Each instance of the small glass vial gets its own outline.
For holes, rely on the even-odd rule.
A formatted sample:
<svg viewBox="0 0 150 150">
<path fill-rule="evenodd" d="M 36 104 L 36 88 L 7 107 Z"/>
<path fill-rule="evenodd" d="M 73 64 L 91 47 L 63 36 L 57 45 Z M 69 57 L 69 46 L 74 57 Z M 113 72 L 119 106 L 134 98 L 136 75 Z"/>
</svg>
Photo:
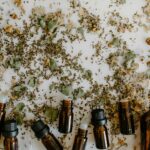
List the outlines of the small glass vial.
<svg viewBox="0 0 150 150">
<path fill-rule="evenodd" d="M 1 95 L 0 93 L 0 136 L 1 138 L 2 127 L 4 123 L 6 111 L 5 112 L 6 106 L 6 105 L 8 97 L 6 95 L 2 93 Z"/>
<path fill-rule="evenodd" d="M 118 107 L 119 111 L 119 116 L 120 128 L 120 132 L 125 135 L 130 135 L 135 133 L 134 122 L 133 115 L 132 115 L 130 102 L 127 100 L 123 100 L 119 102 L 119 109 Z"/>
<path fill-rule="evenodd" d="M 141 150 L 150 150 L 150 109 L 149 111 L 143 114 L 141 118 L 141 123 L 140 121 L 141 125 Z"/>
<path fill-rule="evenodd" d="M 2 127 L 4 123 L 5 117 L 6 111 L 5 113 L 6 104 L 5 103 L 1 103 L 0 101 L 0 136 L 1 138 L 1 134 L 2 130 L 1 132 L 2 128 Z"/>
<path fill-rule="evenodd" d="M 46 148 L 48 150 L 63 150 L 63 148 L 59 142 L 53 134 L 49 132 L 49 127 L 45 124 L 44 124 L 42 120 L 37 120 L 39 121 L 34 122 L 32 126 L 31 127 L 34 132 L 36 137 L 39 139 L 41 139 L 41 140 L 43 144 Z"/>
<path fill-rule="evenodd" d="M 96 148 L 101 149 L 107 149 L 109 147 L 109 143 L 108 132 L 106 126 L 107 120 L 105 116 L 104 111 L 103 109 L 96 109 L 92 111 L 92 124 L 94 125 L 94 129 L 93 130 L 96 144 Z"/>
<path fill-rule="evenodd" d="M 2 133 L 4 137 L 4 150 L 18 150 L 18 142 L 17 137 L 18 133 L 17 122 L 14 120 L 7 120 L 7 122 L 6 120 L 2 129 Z"/>
<path fill-rule="evenodd" d="M 70 100 L 63 100 L 63 102 L 59 117 L 59 132 L 67 134 L 67 133 L 71 133 L 72 132 L 73 124 L 73 102 Z"/>
<path fill-rule="evenodd" d="M 88 130 L 87 132 L 88 125 L 84 123 L 82 123 L 79 128 L 78 130 L 78 134 L 76 135 L 74 143 L 73 148 L 72 150 L 85 150 L 86 145 L 87 141 L 87 134 Z"/>
</svg>

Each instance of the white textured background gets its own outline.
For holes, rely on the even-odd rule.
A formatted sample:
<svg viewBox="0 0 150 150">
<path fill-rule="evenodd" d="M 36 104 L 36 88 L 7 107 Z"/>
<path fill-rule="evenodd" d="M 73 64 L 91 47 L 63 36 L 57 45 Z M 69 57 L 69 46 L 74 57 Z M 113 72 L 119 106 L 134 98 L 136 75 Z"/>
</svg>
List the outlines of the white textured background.
<svg viewBox="0 0 150 150">
<path fill-rule="evenodd" d="M 133 20 L 133 14 L 137 13 L 142 13 L 142 8 L 145 4 L 145 0 L 126 0 L 126 4 L 117 6 L 110 0 L 80 0 L 81 6 L 86 8 L 92 13 L 100 16 L 102 26 L 105 27 L 106 34 L 108 29 L 105 18 L 109 17 L 108 12 L 110 13 L 114 10 L 119 11 L 121 16 L 126 17 L 132 22 Z M 100 83 L 105 83 L 104 78 L 107 75 L 111 74 L 111 72 L 106 64 L 102 62 L 100 65 L 94 64 L 84 59 L 85 56 L 90 57 L 93 53 L 93 49 L 91 43 L 95 43 L 99 40 L 98 36 L 94 34 L 86 33 L 85 35 L 86 41 L 81 41 L 83 42 L 76 41 L 72 43 L 69 42 L 64 44 L 67 51 L 71 53 L 72 48 L 74 50 L 72 54 L 73 55 L 77 54 L 80 50 L 84 53 L 84 57 L 80 59 L 82 66 L 93 71 L 93 75 L 95 73 L 99 74 L 93 78 Z M 143 31 L 143 28 L 137 25 L 134 31 L 132 32 L 119 33 L 119 36 L 126 40 L 128 47 L 136 53 L 141 55 L 148 59 L 149 51 L 149 46 L 145 44 L 145 40 L 150 34 L 150 32 Z M 69 0 L 28 0 L 28 4 L 26 0 L 25 1 L 24 6 L 26 13 L 20 20 L 16 22 L 11 21 L 8 23 L 14 24 L 18 24 L 22 25 L 22 20 L 27 19 L 30 12 L 33 7 L 38 6 L 44 6 L 48 12 L 58 10 L 56 9 L 61 9 L 63 13 L 67 14 L 72 11 L 69 7 Z M 19 150 L 44 150 L 44 148 L 40 142 L 35 138 L 33 132 L 24 130 L 27 133 L 24 139 L 20 138 L 21 132 L 18 138 L 19 140 Z M 1 27 L 5 26 L 9 17 L 8 12 L 13 10 L 20 13 L 18 9 L 13 4 L 11 0 L 0 0 L 0 13 L 3 17 L 0 26 Z M 135 141 L 134 136 L 127 136 L 128 147 L 120 148 L 123 150 L 134 150 L 134 145 L 139 144 L 139 130 L 136 132 L 138 136 Z M 8 70 L 4 76 L 5 83 L 0 81 L 1 86 L 6 87 L 4 88 L 9 89 L 9 83 L 10 79 L 13 74 L 12 70 Z M 94 142 L 93 135 L 89 134 L 88 139 L 87 150 L 96 150 L 95 146 L 93 146 Z M 61 136 L 57 130 L 56 125 L 54 125 L 50 128 L 56 137 Z M 72 135 L 70 142 L 66 137 L 66 142 L 68 146 L 72 146 L 74 138 Z M 71 16 L 71 20 L 76 24 L 78 19 L 76 15 Z M 139 71 L 144 71 L 147 67 L 143 64 L 140 64 Z M 48 86 L 46 82 L 41 89 L 44 89 L 44 91 L 48 91 Z M 62 100 L 62 96 L 58 95 L 53 95 L 58 101 Z M 108 56 L 108 51 L 104 52 L 104 56 Z M 77 128 L 74 122 L 74 133 Z M 93 127 L 89 128 L 89 133 L 92 133 L 92 128 Z M 53 6 L 51 9 L 49 4 L 53 4 Z M 101 72 L 96 71 L 100 68 Z M 122 135 L 117 136 L 122 138 Z M 84 115 L 89 115 L 88 113 Z M 114 5 L 110 7 L 110 5 Z M 86 84 L 83 86 L 87 86 Z M 76 109 L 73 111 L 77 111 Z M 144 17 L 143 20 L 144 22 Z"/>
</svg>

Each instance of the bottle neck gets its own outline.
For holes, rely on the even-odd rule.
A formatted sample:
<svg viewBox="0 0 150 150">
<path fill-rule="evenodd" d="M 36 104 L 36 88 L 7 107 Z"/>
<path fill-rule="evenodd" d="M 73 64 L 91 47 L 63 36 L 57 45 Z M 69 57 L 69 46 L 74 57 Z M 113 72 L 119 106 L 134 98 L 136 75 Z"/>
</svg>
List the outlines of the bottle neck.
<svg viewBox="0 0 150 150">
<path fill-rule="evenodd" d="M 73 104 L 71 100 L 63 100 L 62 108 L 67 109 L 73 109 Z"/>
<path fill-rule="evenodd" d="M 100 124 L 98 125 L 94 125 L 95 128 L 102 128 L 107 126 L 104 124 Z"/>
<path fill-rule="evenodd" d="M 84 130 L 79 128 L 78 131 L 78 136 L 86 138 L 87 136 L 87 130 Z"/>
<path fill-rule="evenodd" d="M 12 140 L 12 141 L 17 139 L 16 135 L 15 137 L 5 137 L 5 140 Z"/>
<path fill-rule="evenodd" d="M 120 101 L 119 104 L 119 109 L 121 109 L 130 110 L 131 106 L 129 101 Z"/>
<path fill-rule="evenodd" d="M 46 138 L 52 135 L 52 133 L 48 132 L 46 132 L 41 139 Z"/>
</svg>

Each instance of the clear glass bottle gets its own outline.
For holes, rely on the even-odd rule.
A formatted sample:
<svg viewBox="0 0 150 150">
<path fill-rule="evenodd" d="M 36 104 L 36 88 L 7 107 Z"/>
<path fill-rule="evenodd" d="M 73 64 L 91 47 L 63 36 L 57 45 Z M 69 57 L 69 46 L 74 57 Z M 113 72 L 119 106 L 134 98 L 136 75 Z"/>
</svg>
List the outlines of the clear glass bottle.
<svg viewBox="0 0 150 150">
<path fill-rule="evenodd" d="M 84 123 L 85 124 L 81 124 L 78 130 L 78 132 L 76 136 L 74 141 L 73 148 L 72 150 L 85 150 L 86 145 L 87 141 L 87 134 L 88 130 L 87 132 L 88 125 Z"/>
<path fill-rule="evenodd" d="M 99 149 L 107 149 L 109 147 L 109 143 L 108 132 L 106 126 L 107 120 L 103 109 L 96 109 L 92 111 L 92 124 L 94 125 L 94 129 L 93 129 L 96 145 L 96 147 Z"/>
<path fill-rule="evenodd" d="M 119 116 L 120 128 L 120 132 L 125 135 L 130 135 L 135 133 L 134 123 L 134 119 L 132 114 L 130 102 L 127 100 L 123 100 L 119 102 L 119 109 L 118 107 L 119 111 Z"/>
<path fill-rule="evenodd" d="M 31 127 L 35 134 L 38 139 L 42 139 L 41 140 L 43 144 L 46 148 L 48 150 L 63 150 L 63 147 L 62 146 L 53 134 L 49 132 L 49 127 L 45 124 L 44 124 L 42 120 L 37 120 L 39 121 L 34 122 L 32 126 Z"/>
<path fill-rule="evenodd" d="M 73 124 L 73 104 L 71 100 L 63 100 L 63 102 L 59 117 L 59 132 L 67 134 L 67 133 L 71 133 L 72 132 Z"/>
<path fill-rule="evenodd" d="M 141 126 L 141 150 L 150 150 L 150 109 L 148 112 L 144 113 L 141 117 L 141 122 L 140 120 Z"/>
<path fill-rule="evenodd" d="M 18 141 L 17 137 L 18 133 L 17 122 L 14 120 L 7 120 L 7 122 L 6 120 L 2 129 L 2 133 L 4 137 L 4 150 L 18 150 Z"/>
</svg>

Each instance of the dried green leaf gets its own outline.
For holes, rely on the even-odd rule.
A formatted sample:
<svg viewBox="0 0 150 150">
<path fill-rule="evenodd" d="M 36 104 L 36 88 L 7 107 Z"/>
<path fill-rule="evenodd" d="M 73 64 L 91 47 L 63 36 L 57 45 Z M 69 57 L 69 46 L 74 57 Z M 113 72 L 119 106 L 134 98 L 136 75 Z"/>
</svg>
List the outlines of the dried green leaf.
<svg viewBox="0 0 150 150">
<path fill-rule="evenodd" d="M 125 4 L 126 2 L 126 0 L 116 0 L 116 3 L 121 4 Z"/>
<path fill-rule="evenodd" d="M 52 83 L 49 87 L 50 90 L 52 90 L 56 88 L 56 84 L 54 83 Z"/>
<path fill-rule="evenodd" d="M 87 80 L 91 79 L 92 75 L 92 71 L 90 70 L 86 70 L 84 74 L 84 78 L 89 79 Z"/>
<path fill-rule="evenodd" d="M 21 103 L 17 104 L 14 110 L 16 112 L 20 112 L 24 109 L 25 105 L 24 103 Z"/>
<path fill-rule="evenodd" d="M 84 31 L 82 27 L 78 27 L 80 28 L 77 28 L 78 34 L 79 32 L 84 39 Z"/>
<path fill-rule="evenodd" d="M 133 51 L 129 50 L 125 53 L 125 55 L 124 56 L 126 61 L 132 60 L 135 59 L 136 55 Z"/>
<path fill-rule="evenodd" d="M 56 21 L 52 21 L 52 20 L 48 22 L 48 30 L 52 32 L 56 27 L 57 23 Z"/>
<path fill-rule="evenodd" d="M 111 42 L 110 41 L 108 45 L 109 45 L 110 48 L 112 46 L 119 47 L 121 42 L 121 39 L 117 38 L 113 38 Z"/>
<path fill-rule="evenodd" d="M 50 107 L 46 107 L 44 113 L 44 114 L 48 120 L 52 123 L 52 122 L 56 121 L 56 120 L 58 117 L 58 109 L 56 108 Z"/>
<path fill-rule="evenodd" d="M 59 88 L 59 91 L 63 94 L 67 96 L 72 96 L 72 87 L 69 85 L 67 85 L 61 84 Z"/>
<path fill-rule="evenodd" d="M 73 98 L 76 99 L 80 98 L 84 96 L 84 92 L 82 88 L 78 88 L 74 90 L 73 93 Z"/>
<path fill-rule="evenodd" d="M 130 68 L 135 69 L 137 68 L 137 64 L 135 63 L 134 62 L 135 57 L 136 59 L 136 55 L 133 51 L 129 50 L 125 53 L 124 58 L 125 58 L 124 63 L 123 65 L 127 68 L 128 68 L 132 69 Z"/>
<path fill-rule="evenodd" d="M 12 87 L 12 93 L 11 91 L 12 96 L 16 97 L 17 95 L 17 98 L 20 97 L 26 92 L 27 88 L 25 85 L 26 84 L 20 83 L 22 84 L 17 84 Z"/>
<path fill-rule="evenodd" d="M 36 79 L 37 78 L 33 77 L 29 80 L 28 85 L 31 87 L 35 87 L 36 83 L 37 85 Z"/>
<path fill-rule="evenodd" d="M 3 54 L 1 52 L 0 54 L 0 62 L 2 62 L 4 58 Z"/>
<path fill-rule="evenodd" d="M 8 58 L 7 62 L 6 60 L 6 65 L 10 66 L 10 67 L 15 69 L 18 70 L 21 66 L 21 58 L 17 57 L 13 56 L 15 57 Z"/>
<path fill-rule="evenodd" d="M 23 123 L 24 117 L 25 117 L 24 113 L 15 113 L 15 118 L 17 122 L 18 125 L 22 125 Z"/>
<path fill-rule="evenodd" d="M 40 27 L 45 28 L 46 27 L 46 23 L 44 19 L 42 17 L 39 21 L 39 23 Z"/>
<path fill-rule="evenodd" d="M 50 59 L 50 61 L 49 66 L 51 71 L 52 71 L 56 70 L 57 66 L 57 64 L 55 60 L 54 59 Z"/>
</svg>

